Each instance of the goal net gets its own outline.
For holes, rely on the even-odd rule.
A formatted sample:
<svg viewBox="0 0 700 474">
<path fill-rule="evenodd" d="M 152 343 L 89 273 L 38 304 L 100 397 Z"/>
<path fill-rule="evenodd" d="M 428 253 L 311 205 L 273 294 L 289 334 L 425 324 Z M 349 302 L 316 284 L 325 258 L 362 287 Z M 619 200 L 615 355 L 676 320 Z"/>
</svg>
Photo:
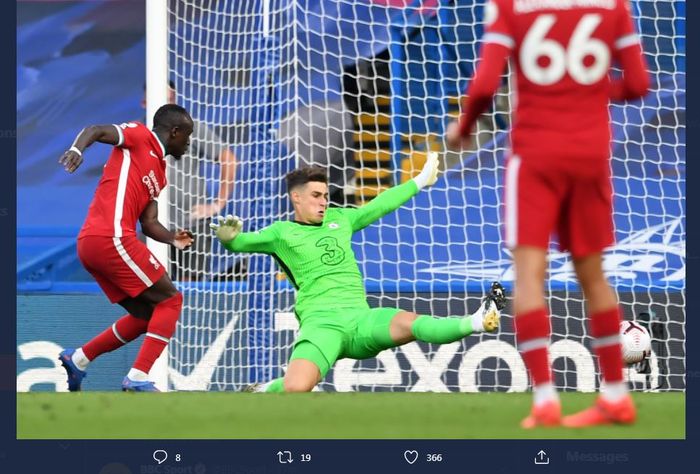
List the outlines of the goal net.
<svg viewBox="0 0 700 474">
<path fill-rule="evenodd" d="M 197 232 L 194 250 L 171 255 L 171 269 L 186 297 L 178 330 L 170 345 L 169 376 L 171 388 L 179 390 L 232 390 L 283 375 L 297 330 L 291 286 L 270 256 L 230 254 L 211 238 L 205 211 L 241 215 L 249 232 L 291 216 L 282 176 L 297 165 L 316 162 L 328 169 L 332 206 L 363 205 L 387 187 L 406 181 L 421 168 L 429 151 L 441 152 L 445 170 L 437 184 L 394 213 L 355 235 L 354 247 L 372 306 L 390 306 L 437 316 L 461 316 L 475 311 L 492 281 L 499 280 L 510 289 L 514 274 L 501 234 L 503 176 L 512 95 L 507 76 L 489 112 L 479 122 L 474 149 L 460 154 L 444 153 L 444 126 L 459 113 L 459 99 L 474 69 L 483 22 L 483 0 L 301 0 L 201 1 L 169 0 L 169 74 L 180 102 L 197 121 L 191 152 L 171 172 L 171 223 Z M 647 367 L 628 368 L 628 377 L 638 390 L 685 390 L 685 3 L 678 0 L 638 0 L 631 3 L 653 78 L 652 92 L 640 102 L 612 106 L 616 245 L 605 254 L 605 267 L 619 297 L 626 319 L 635 320 L 650 329 L 654 352 Z M 340 360 L 319 387 L 323 391 L 520 391 L 528 389 L 527 373 L 515 346 L 512 314 L 507 307 L 499 334 L 472 336 L 448 345 L 412 343 L 365 361 Z M 546 286 L 552 317 L 552 354 L 557 386 L 567 390 L 594 391 L 599 383 L 585 318 L 585 305 L 568 255 L 557 252 L 553 241 Z M 235 178 L 230 174 L 230 155 L 235 156 Z"/>
</svg>

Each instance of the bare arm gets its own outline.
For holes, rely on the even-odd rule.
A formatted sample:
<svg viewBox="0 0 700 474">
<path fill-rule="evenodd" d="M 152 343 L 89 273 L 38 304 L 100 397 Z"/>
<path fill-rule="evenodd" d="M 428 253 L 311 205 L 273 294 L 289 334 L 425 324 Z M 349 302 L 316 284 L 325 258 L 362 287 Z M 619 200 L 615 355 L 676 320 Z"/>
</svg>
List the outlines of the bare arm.
<svg viewBox="0 0 700 474">
<path fill-rule="evenodd" d="M 217 202 L 220 211 L 225 206 L 228 201 L 233 188 L 236 174 L 237 164 L 236 156 L 234 154 L 229 148 L 223 148 L 219 156 L 220 164 L 220 179 L 219 192 Z"/>
<path fill-rule="evenodd" d="M 613 55 L 622 70 L 622 76 L 612 80 L 610 90 L 610 99 L 614 101 L 634 100 L 643 97 L 648 91 L 650 82 L 647 64 L 642 50 L 642 46 L 633 21 L 629 2 L 625 0 L 620 0 L 617 6 L 618 21 L 616 31 L 616 39 L 614 43 Z"/>
<path fill-rule="evenodd" d="M 139 218 L 141 224 L 142 232 L 148 237 L 160 242 L 172 245 L 177 248 L 184 249 L 190 246 L 194 240 L 190 231 L 184 230 L 180 230 L 176 232 L 168 230 L 162 225 L 158 219 L 158 201 L 152 200 L 143 211 Z"/>
<path fill-rule="evenodd" d="M 610 95 L 611 100 L 616 101 L 634 100 L 642 97 L 647 94 L 650 84 L 649 75 L 645 59 L 639 44 L 633 44 L 618 51 L 616 57 L 622 69 L 622 77 L 614 79 L 611 84 Z"/>
<path fill-rule="evenodd" d="M 192 210 L 192 216 L 196 219 L 204 219 L 218 214 L 226 205 L 232 192 L 236 174 L 237 166 L 237 162 L 235 154 L 228 147 L 223 147 L 219 155 L 220 168 L 219 187 L 219 191 L 217 199 L 213 202 L 194 206 Z"/>
<path fill-rule="evenodd" d="M 501 75 L 505 69 L 510 52 L 509 48 L 497 43 L 485 43 L 482 49 L 480 62 L 468 89 L 468 93 L 463 102 L 461 115 L 458 121 L 453 122 L 448 128 L 447 135 L 448 145 L 452 148 L 466 147 L 473 128 L 480 115 L 489 107 L 501 81 Z"/>
<path fill-rule="evenodd" d="M 92 125 L 83 129 L 76 137 L 70 148 L 60 157 L 59 162 L 64 167 L 67 172 L 72 173 L 82 164 L 83 160 L 82 154 L 84 150 L 91 146 L 93 143 L 98 142 L 113 145 L 119 145 L 120 139 L 120 135 L 115 125 Z"/>
</svg>

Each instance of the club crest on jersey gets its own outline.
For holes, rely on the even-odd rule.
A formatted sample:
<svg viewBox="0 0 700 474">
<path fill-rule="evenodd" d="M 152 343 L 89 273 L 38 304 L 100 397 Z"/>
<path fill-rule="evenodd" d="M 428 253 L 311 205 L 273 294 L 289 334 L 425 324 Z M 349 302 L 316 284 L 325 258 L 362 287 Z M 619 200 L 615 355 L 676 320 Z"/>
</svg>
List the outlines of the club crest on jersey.
<svg viewBox="0 0 700 474">
<path fill-rule="evenodd" d="M 153 265 L 156 270 L 159 269 L 160 265 L 159 263 L 152 254 L 149 257 L 149 262 Z"/>
<path fill-rule="evenodd" d="M 331 229 L 335 229 L 339 228 L 339 224 L 335 222 L 333 222 L 328 225 L 328 227 Z"/>
</svg>

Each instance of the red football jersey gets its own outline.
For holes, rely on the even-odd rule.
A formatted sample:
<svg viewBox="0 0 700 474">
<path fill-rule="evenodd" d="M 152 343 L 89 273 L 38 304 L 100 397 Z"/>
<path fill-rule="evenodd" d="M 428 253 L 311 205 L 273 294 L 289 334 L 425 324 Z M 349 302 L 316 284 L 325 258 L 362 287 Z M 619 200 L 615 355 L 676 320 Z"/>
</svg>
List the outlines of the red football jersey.
<svg viewBox="0 0 700 474">
<path fill-rule="evenodd" d="M 640 47 L 626 0 L 491 0 L 485 10 L 486 31 L 483 38 L 483 60 L 469 89 L 469 106 L 478 109 L 484 105 L 477 102 L 483 98 L 481 81 L 497 87 L 507 57 L 511 57 L 514 69 L 513 98 L 514 111 L 511 137 L 513 153 L 527 159 L 608 159 L 610 152 L 609 100 L 631 98 L 637 95 L 614 87 L 609 76 L 611 65 L 615 60 L 625 68 L 626 81 L 636 80 L 645 93 L 648 82 Z M 469 133 L 476 117 L 482 110 L 473 110 L 463 118 L 462 133 Z M 633 53 L 628 58 L 622 57 L 626 49 Z"/>
<path fill-rule="evenodd" d="M 88 211 L 86 219 L 78 237 L 90 235 L 120 237 L 136 234 L 136 222 L 150 201 L 156 199 L 160 192 L 166 185 L 166 171 L 165 148 L 153 132 L 144 125 L 136 121 L 115 126 L 119 133 L 119 143 L 114 147 L 106 164 Z"/>
</svg>

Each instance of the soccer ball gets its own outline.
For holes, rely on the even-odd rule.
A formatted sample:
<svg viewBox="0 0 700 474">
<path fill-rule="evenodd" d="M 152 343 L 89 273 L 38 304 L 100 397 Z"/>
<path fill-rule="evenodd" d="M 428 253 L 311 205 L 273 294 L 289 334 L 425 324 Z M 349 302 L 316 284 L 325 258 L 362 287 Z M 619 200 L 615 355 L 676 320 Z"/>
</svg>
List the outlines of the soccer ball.
<svg viewBox="0 0 700 474">
<path fill-rule="evenodd" d="M 623 321 L 620 325 L 620 333 L 623 357 L 626 364 L 634 364 L 640 362 L 651 355 L 651 338 L 646 328 L 632 321 Z"/>
</svg>

